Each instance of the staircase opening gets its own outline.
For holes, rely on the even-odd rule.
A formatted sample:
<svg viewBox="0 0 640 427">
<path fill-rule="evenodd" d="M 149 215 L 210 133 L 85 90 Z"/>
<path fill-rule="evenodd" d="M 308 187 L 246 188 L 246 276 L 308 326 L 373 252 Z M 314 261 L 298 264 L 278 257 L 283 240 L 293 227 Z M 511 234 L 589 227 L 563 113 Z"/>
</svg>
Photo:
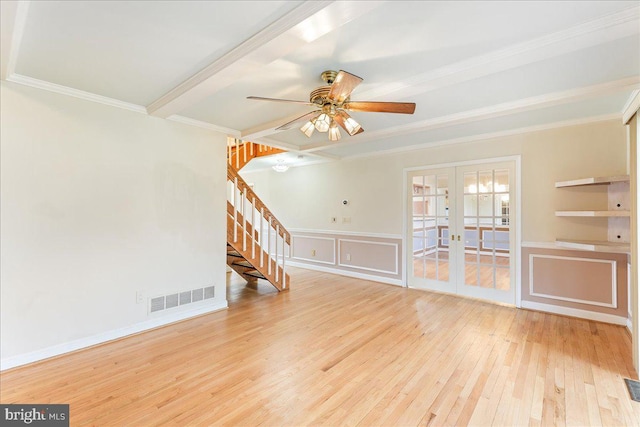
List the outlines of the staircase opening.
<svg viewBox="0 0 640 427">
<path fill-rule="evenodd" d="M 286 259 L 291 243 L 291 236 L 287 230 L 238 173 L 239 169 L 248 163 L 252 158 L 276 154 L 284 151 L 250 142 L 245 142 L 230 138 L 228 141 L 227 190 L 227 265 L 236 273 L 245 280 L 249 287 L 258 288 L 260 279 L 266 281 L 279 291 L 287 291 L 289 287 L 289 276 L 286 272 Z"/>
</svg>

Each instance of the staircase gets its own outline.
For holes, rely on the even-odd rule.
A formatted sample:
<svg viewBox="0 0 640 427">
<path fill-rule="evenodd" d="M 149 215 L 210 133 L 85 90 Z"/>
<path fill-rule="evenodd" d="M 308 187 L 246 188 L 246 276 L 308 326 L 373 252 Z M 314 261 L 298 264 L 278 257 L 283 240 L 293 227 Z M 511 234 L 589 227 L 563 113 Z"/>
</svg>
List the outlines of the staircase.
<svg viewBox="0 0 640 427">
<path fill-rule="evenodd" d="M 253 158 L 276 154 L 285 151 L 250 142 L 243 142 L 230 138 L 228 144 L 227 186 L 227 264 L 251 285 L 256 286 L 258 278 L 266 280 L 281 292 L 289 289 L 289 276 L 285 271 L 285 254 L 291 242 L 290 234 L 237 172 Z"/>
<path fill-rule="evenodd" d="M 251 159 L 261 157 L 273 155 L 286 152 L 286 151 L 272 147 L 252 142 L 244 142 L 240 140 L 232 138 L 228 138 L 227 148 L 228 147 L 227 157 L 228 159 L 228 164 L 236 169 L 236 171 L 240 171 Z"/>
</svg>

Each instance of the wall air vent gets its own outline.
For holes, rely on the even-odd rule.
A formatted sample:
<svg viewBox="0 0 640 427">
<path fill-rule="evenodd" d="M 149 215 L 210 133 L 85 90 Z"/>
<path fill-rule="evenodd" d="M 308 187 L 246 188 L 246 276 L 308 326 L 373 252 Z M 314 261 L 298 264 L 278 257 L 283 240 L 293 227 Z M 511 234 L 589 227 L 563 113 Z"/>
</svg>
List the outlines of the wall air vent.
<svg viewBox="0 0 640 427">
<path fill-rule="evenodd" d="M 163 295 L 162 297 L 158 297 L 150 299 L 150 311 L 151 313 L 165 309 L 165 298 Z"/>
<path fill-rule="evenodd" d="M 177 294 L 166 295 L 166 309 L 176 307 L 179 305 L 179 295 Z"/>
<path fill-rule="evenodd" d="M 185 292 L 181 292 L 180 295 L 180 305 L 183 305 L 188 304 L 192 302 L 191 297 L 191 291 L 187 291 Z"/>
<path fill-rule="evenodd" d="M 214 286 L 212 286 L 204 288 L 204 297 L 205 299 L 209 299 L 214 297 L 214 293 L 215 289 Z"/>
<path fill-rule="evenodd" d="M 208 286 L 210 287 L 199 288 L 187 291 L 183 291 L 178 293 L 174 293 L 162 296 L 154 297 L 149 300 L 149 313 L 153 313 L 164 310 L 197 302 L 208 299 L 214 298 L 215 294 L 215 286 Z"/>
</svg>

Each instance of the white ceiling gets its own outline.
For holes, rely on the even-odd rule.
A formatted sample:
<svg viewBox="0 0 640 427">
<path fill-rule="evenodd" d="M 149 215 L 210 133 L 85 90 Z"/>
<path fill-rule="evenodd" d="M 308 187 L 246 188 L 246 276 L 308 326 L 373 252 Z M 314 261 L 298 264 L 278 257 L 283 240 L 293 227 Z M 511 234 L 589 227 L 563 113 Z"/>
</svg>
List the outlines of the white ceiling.
<svg viewBox="0 0 640 427">
<path fill-rule="evenodd" d="M 463 141 L 571 123 L 620 117 L 627 101 L 640 86 L 640 4 L 636 1 L 477 1 L 471 2 L 403 1 L 383 2 L 361 1 L 35 1 L 14 2 L 2 0 L 2 78 L 198 126 L 219 130 L 239 138 L 265 143 L 292 151 L 286 161 L 300 164 Z M 352 112 L 366 132 L 334 142 L 317 132 L 309 139 L 296 128 L 280 133 L 274 128 L 312 110 L 312 106 L 247 100 L 249 95 L 307 101 L 310 91 L 323 84 L 319 74 L 328 69 L 348 71 L 365 79 L 352 94 L 352 100 L 416 102 L 415 115 Z M 248 168 L 257 169 L 276 162 L 266 158 L 252 161 Z"/>
</svg>

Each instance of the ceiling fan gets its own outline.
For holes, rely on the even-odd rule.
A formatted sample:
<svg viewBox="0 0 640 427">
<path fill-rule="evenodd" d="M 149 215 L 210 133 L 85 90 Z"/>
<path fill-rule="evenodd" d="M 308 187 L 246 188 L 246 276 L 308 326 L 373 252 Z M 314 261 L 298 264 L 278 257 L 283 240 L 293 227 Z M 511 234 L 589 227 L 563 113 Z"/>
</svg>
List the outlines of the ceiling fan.
<svg viewBox="0 0 640 427">
<path fill-rule="evenodd" d="M 360 124 L 349 115 L 346 111 L 396 113 L 405 114 L 413 114 L 415 110 L 415 103 L 389 102 L 351 101 L 350 96 L 352 92 L 364 79 L 342 70 L 338 72 L 331 70 L 321 73 L 321 78 L 327 85 L 319 87 L 311 92 L 309 102 L 293 100 L 249 96 L 247 99 L 301 104 L 316 107 L 316 109 L 276 128 L 276 130 L 288 130 L 300 122 L 307 121 L 300 129 L 307 137 L 311 137 L 314 131 L 327 132 L 331 141 L 339 140 L 341 136 L 338 126 L 342 127 L 351 137 L 364 131 Z"/>
</svg>

